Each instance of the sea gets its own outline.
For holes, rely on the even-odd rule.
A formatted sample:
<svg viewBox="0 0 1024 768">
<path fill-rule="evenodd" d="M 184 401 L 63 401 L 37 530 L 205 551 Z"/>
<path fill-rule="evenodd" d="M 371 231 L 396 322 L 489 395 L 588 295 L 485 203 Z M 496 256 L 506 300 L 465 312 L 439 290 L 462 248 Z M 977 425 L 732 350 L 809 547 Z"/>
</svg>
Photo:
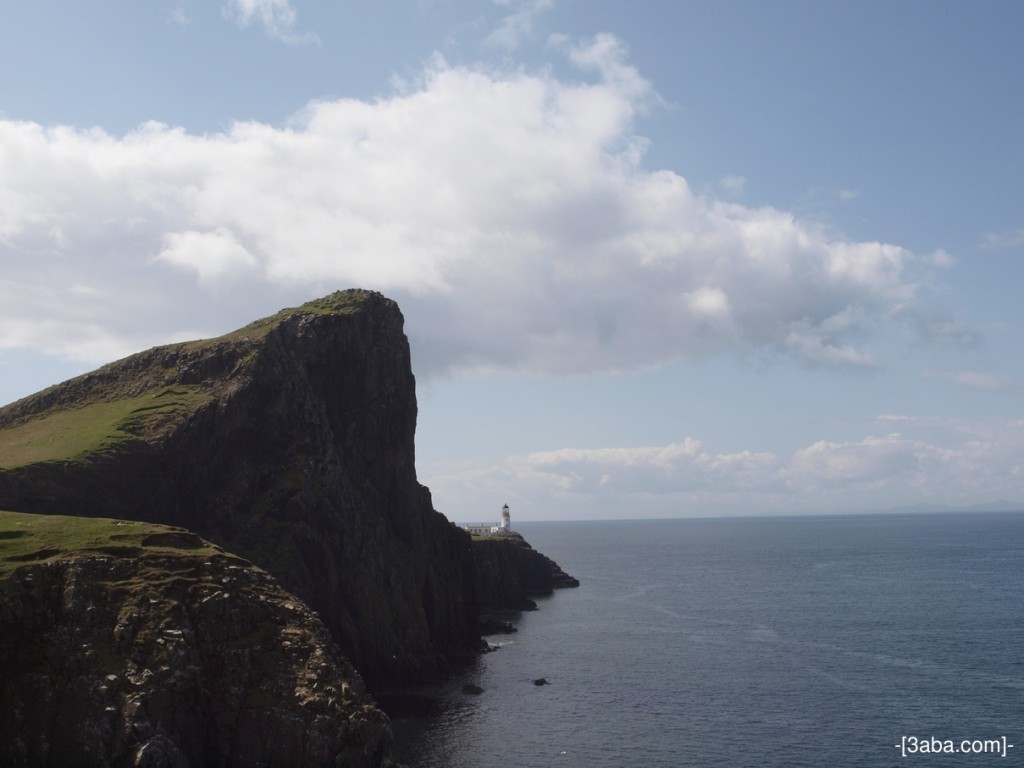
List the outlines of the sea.
<svg viewBox="0 0 1024 768">
<path fill-rule="evenodd" d="M 523 523 L 515 525 L 531 544 L 582 581 L 578 589 L 560 590 L 514 620 L 518 633 L 487 638 L 497 649 L 439 685 L 418 692 L 422 706 L 394 713 L 395 758 L 410 768 L 593 768 L 711 766 L 1007 766 L 1024 764 L 1024 514 L 943 514 Z M 482 694 L 463 693 L 465 683 L 481 687 Z"/>
</svg>

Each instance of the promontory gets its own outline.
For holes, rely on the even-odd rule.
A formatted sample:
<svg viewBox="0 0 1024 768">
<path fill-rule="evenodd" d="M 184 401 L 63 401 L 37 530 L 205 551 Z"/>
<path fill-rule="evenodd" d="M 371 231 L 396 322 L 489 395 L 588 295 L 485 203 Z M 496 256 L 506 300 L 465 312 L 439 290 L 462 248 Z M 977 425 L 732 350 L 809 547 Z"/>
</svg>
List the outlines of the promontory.
<svg viewBox="0 0 1024 768">
<path fill-rule="evenodd" d="M 133 764 L 148 744 L 153 765 L 267 765 L 266 752 L 239 753 L 238 731 L 286 734 L 301 764 L 377 765 L 387 760 L 388 720 L 365 695 L 363 686 L 399 686 L 436 678 L 480 650 L 480 602 L 493 603 L 502 577 L 487 564 L 522 562 L 518 554 L 474 556 L 473 539 L 434 509 L 430 494 L 416 479 L 414 442 L 417 407 L 404 321 L 396 303 L 375 292 L 349 289 L 281 312 L 218 338 L 168 345 L 141 352 L 0 408 L 0 509 L 20 513 L 0 519 L 0 675 L 0 736 L 12 743 L 26 727 L 29 706 L 50 707 L 95 731 L 96 764 Z M 22 673 L 58 674 L 75 706 L 25 698 L 10 665 Z M 170 712 L 174 691 L 182 691 L 196 717 L 146 714 Z M 47 651 L 45 626 L 61 627 L 70 645 Z M 164 692 L 133 708 L 127 732 L 125 707 L 148 690 Z M 284 698 L 285 706 L 258 707 L 265 696 Z M 70 666 L 43 657 L 67 652 Z M 86 650 L 69 651 L 80 634 Z"/>
</svg>

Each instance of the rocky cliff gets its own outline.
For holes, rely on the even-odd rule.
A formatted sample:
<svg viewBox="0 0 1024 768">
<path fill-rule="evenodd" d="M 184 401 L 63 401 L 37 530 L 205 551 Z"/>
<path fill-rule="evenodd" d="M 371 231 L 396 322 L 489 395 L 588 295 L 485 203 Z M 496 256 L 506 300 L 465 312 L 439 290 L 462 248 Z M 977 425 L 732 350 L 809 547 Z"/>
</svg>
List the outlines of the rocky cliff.
<svg viewBox="0 0 1024 768">
<path fill-rule="evenodd" d="M 7 766 L 375 766 L 389 765 L 386 755 L 391 738 L 388 720 L 365 694 L 362 681 L 331 640 L 328 630 L 304 604 L 283 590 L 266 572 L 180 529 L 111 520 L 1 513 L 0 518 L 0 764 Z"/>
<path fill-rule="evenodd" d="M 434 511 L 428 491 L 416 481 L 414 461 L 415 391 L 402 315 L 394 303 L 374 292 L 344 291 L 281 313 L 216 339 L 170 345 L 137 354 L 0 409 L 0 508 L 38 513 L 121 518 L 183 526 L 266 569 L 317 611 L 347 656 L 370 682 L 402 683 L 430 677 L 477 648 L 477 606 L 470 538 Z"/>
<path fill-rule="evenodd" d="M 536 604 L 529 598 L 551 594 L 555 588 L 578 587 L 579 581 L 568 575 L 552 560 L 536 550 L 519 533 L 511 532 L 498 536 L 474 537 L 472 545 L 478 600 L 483 610 L 535 610 Z"/>
</svg>

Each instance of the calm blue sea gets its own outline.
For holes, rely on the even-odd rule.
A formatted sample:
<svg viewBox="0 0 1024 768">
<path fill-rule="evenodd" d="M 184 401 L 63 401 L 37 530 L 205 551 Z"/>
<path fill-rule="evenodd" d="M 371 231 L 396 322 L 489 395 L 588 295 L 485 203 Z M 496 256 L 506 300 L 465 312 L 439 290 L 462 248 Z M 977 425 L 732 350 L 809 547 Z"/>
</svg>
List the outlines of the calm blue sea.
<svg viewBox="0 0 1024 768">
<path fill-rule="evenodd" d="M 518 524 L 529 542 L 582 581 L 582 586 L 540 601 L 540 611 L 521 614 L 517 634 L 489 638 L 502 647 L 444 685 L 426 692 L 439 698 L 433 715 L 396 718 L 397 759 L 414 768 L 487 768 L 669 766 L 1007 766 L 1024 764 L 1024 514 L 965 514 Z M 1007 758 L 989 754 L 925 754 L 922 749 L 1006 736 Z M 465 681 L 485 688 L 479 697 L 461 693 Z M 532 685 L 541 676 L 551 685 Z"/>
</svg>

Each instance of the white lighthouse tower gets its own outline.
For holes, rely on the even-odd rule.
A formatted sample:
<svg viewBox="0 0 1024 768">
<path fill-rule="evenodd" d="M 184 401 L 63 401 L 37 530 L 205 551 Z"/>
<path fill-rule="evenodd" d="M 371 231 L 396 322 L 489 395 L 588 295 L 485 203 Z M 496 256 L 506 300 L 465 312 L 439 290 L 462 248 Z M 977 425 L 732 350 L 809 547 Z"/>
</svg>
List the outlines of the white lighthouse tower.
<svg viewBox="0 0 1024 768">
<path fill-rule="evenodd" d="M 500 532 L 505 533 L 511 531 L 510 520 L 510 511 L 507 503 L 503 505 L 502 510 L 500 526 Z"/>
</svg>

